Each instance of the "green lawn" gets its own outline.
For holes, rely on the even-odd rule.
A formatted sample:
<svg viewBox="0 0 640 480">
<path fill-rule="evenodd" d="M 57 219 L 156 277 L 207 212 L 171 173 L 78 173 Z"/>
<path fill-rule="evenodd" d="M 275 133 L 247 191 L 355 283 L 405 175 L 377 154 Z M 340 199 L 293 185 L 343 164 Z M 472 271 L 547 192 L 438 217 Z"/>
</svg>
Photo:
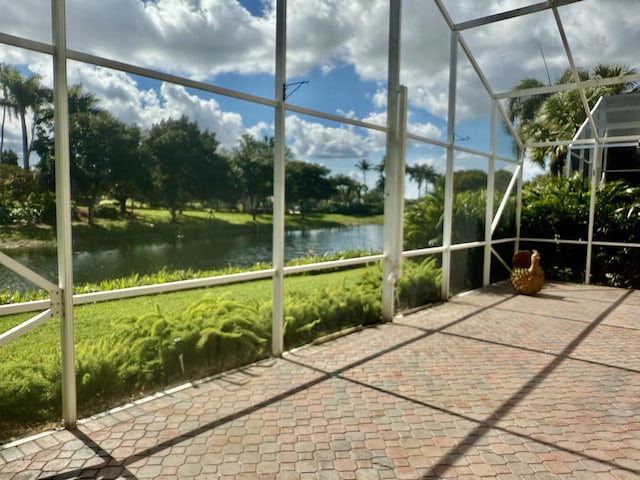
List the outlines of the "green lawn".
<svg viewBox="0 0 640 480">
<path fill-rule="evenodd" d="M 214 297 L 223 296 L 243 304 L 270 301 L 272 293 L 272 284 L 270 279 L 250 282 L 168 293 L 77 306 L 74 310 L 75 334 L 76 342 L 83 342 L 98 338 L 110 331 L 114 322 L 120 322 L 159 310 L 167 317 L 175 317 L 188 306 L 208 295 Z M 11 357 L 16 356 L 33 358 L 33 362 L 39 362 L 43 355 L 48 356 L 52 350 L 58 348 L 60 336 L 58 319 L 53 319 L 35 330 L 0 348 L 0 363 Z M 285 278 L 285 294 L 293 291 L 305 293 L 321 290 L 337 282 L 355 282 L 362 274 L 362 269 L 355 269 L 323 274 L 293 276 Z M 33 314 L 19 314 L 0 317 L 0 333 L 5 331 L 35 315 Z"/>
<path fill-rule="evenodd" d="M 38 408 L 52 409 L 54 417 L 57 407 L 50 401 L 43 402 L 43 398 L 58 398 L 59 393 L 54 385 L 59 374 L 60 359 L 60 322 L 58 318 L 54 318 L 31 332 L 0 348 L 0 370 L 4 371 L 0 378 L 0 444 L 16 436 L 20 436 L 56 425 L 50 413 L 43 417 Z M 74 310 L 75 340 L 78 363 L 84 358 L 85 370 L 88 362 L 104 363 L 109 355 L 120 348 L 126 350 L 131 345 L 122 345 L 98 355 L 86 354 L 104 338 L 112 338 L 113 331 L 125 329 L 137 331 L 141 317 L 159 310 L 165 319 L 182 326 L 183 312 L 207 296 L 216 299 L 221 297 L 242 305 L 265 305 L 271 300 L 272 284 L 270 279 L 184 291 L 77 306 Z M 324 293 L 328 287 L 342 286 L 348 289 L 362 279 L 364 267 L 338 272 L 292 276 L 285 279 L 285 296 L 296 295 L 295 299 L 310 297 L 309 304 L 316 305 L 315 299 L 328 297 Z M 111 392 L 107 399 L 100 394 L 87 397 L 87 392 L 78 407 L 80 416 L 90 415 L 162 387 L 156 384 L 149 390 L 124 389 Z M 0 331 L 5 331 L 29 318 L 32 313 L 0 317 Z M 14 419 L 3 415 L 4 402 L 10 405 L 10 409 L 20 408 L 30 413 L 25 418 L 34 418 L 32 422 Z M 113 371 L 102 375 L 99 370 L 92 370 L 99 383 L 113 381 Z M 79 370 L 78 382 L 84 382 L 85 378 Z M 18 404 L 15 398 L 16 387 L 20 392 Z M 267 343 L 265 352 L 271 350 Z M 145 339 L 148 333 L 141 332 Z"/>
<path fill-rule="evenodd" d="M 104 243 L 115 242 L 134 237 L 141 241 L 174 238 L 176 233 L 183 232 L 208 234 L 229 229 L 272 228 L 272 214 L 259 214 L 254 222 L 251 214 L 225 211 L 210 211 L 206 209 L 189 209 L 180 214 L 176 223 L 172 223 L 169 211 L 165 209 L 137 208 L 122 219 L 109 219 L 97 218 L 94 225 L 89 226 L 85 221 L 74 221 L 72 226 L 74 241 L 79 244 L 86 242 L 97 242 Z M 382 223 L 383 219 L 382 215 L 372 216 L 353 216 L 325 213 L 311 213 L 304 216 L 298 215 L 287 215 L 285 223 L 286 229 L 325 228 L 352 225 Z M 53 242 L 55 238 L 55 229 L 46 225 L 36 226 L 16 226 L 0 228 L 0 241 L 5 248 L 14 245 L 23 245 L 29 242 Z M 82 207 L 78 211 L 85 211 Z"/>
</svg>

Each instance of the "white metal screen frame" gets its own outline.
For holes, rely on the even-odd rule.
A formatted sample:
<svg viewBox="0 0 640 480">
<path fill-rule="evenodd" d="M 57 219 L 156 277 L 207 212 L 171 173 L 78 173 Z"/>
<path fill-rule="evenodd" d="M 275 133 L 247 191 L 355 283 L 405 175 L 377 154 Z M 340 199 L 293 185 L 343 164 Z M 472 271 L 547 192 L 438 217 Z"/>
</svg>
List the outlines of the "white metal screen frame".
<svg viewBox="0 0 640 480">
<path fill-rule="evenodd" d="M 282 353 L 282 319 L 283 281 L 285 276 L 310 271 L 383 262 L 383 317 L 390 321 L 395 313 L 393 304 L 395 281 L 401 274 L 402 258 L 429 255 L 442 255 L 442 299 L 450 297 L 450 252 L 480 247 L 484 248 L 483 285 L 490 281 L 492 255 L 497 256 L 494 245 L 513 242 L 517 250 L 520 241 L 558 241 L 541 239 L 519 239 L 524 152 L 516 159 L 496 156 L 496 123 L 501 117 L 522 152 L 528 147 L 571 143 L 571 140 L 524 145 L 499 101 L 516 97 L 578 88 L 585 105 L 584 89 L 594 86 L 620 83 L 621 79 L 606 79 L 499 93 L 493 91 L 463 36 L 463 31 L 491 23 L 544 10 L 551 10 L 576 79 L 576 69 L 557 8 L 580 0 L 549 0 L 526 7 L 457 24 L 453 22 L 442 0 L 433 0 L 451 30 L 448 129 L 446 142 L 406 133 L 407 89 L 399 84 L 402 0 L 389 0 L 388 88 L 387 125 L 381 126 L 286 103 L 284 96 L 286 73 L 286 0 L 276 0 L 275 93 L 273 100 L 66 48 L 65 0 L 51 0 L 53 36 L 51 45 L 0 32 L 0 43 L 49 55 L 53 58 L 56 120 L 56 131 L 56 173 L 58 204 L 58 286 L 54 285 L 13 261 L 10 257 L 0 253 L 0 262 L 52 293 L 51 299 L 20 304 L 0 306 L 0 315 L 43 310 L 39 315 L 0 336 L 0 346 L 53 317 L 60 316 L 63 375 L 63 417 L 66 428 L 73 428 L 77 420 L 74 371 L 73 318 L 74 305 L 268 278 L 273 280 L 273 355 Z M 275 129 L 273 251 L 272 269 L 88 294 L 73 295 L 70 218 L 66 206 L 70 203 L 66 64 L 69 59 L 241 100 L 273 108 Z M 288 111 L 385 133 L 390 161 L 386 167 L 384 238 L 384 253 L 343 260 L 288 267 L 284 267 L 284 186 L 285 116 Z M 446 148 L 447 155 L 445 179 L 445 205 L 443 246 L 402 251 L 402 222 L 406 141 L 410 140 Z M 486 209 L 484 239 L 480 241 L 452 244 L 453 163 L 455 151 L 487 157 L 489 164 L 487 187 L 489 202 Z M 489 152 L 478 151 L 454 144 L 458 50 L 466 56 L 492 102 Z M 494 216 L 493 211 L 493 176 L 496 160 L 511 162 L 516 168 Z M 494 240 L 493 235 L 514 189 L 516 196 L 516 234 L 514 238 Z M 597 242 L 590 238 L 589 245 L 620 245 L 612 242 Z M 621 141 L 614 138 L 596 139 L 589 142 Z M 593 125 L 591 114 L 587 111 L 587 122 Z M 640 80 L 640 74 L 624 80 Z"/>
</svg>

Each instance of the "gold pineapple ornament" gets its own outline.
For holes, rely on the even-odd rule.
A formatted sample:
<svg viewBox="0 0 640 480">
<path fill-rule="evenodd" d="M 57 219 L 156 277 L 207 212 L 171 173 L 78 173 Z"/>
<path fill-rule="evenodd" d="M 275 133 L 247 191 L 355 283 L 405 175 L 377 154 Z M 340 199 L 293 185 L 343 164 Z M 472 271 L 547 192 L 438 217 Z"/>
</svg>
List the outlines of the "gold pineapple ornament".
<svg viewBox="0 0 640 480">
<path fill-rule="evenodd" d="M 519 250 L 514 256 L 512 260 L 513 269 L 511 270 L 510 280 L 512 287 L 519 293 L 527 295 L 534 295 L 541 290 L 544 284 L 544 274 L 540 266 L 540 253 L 536 250 L 531 251 L 525 250 Z"/>
</svg>

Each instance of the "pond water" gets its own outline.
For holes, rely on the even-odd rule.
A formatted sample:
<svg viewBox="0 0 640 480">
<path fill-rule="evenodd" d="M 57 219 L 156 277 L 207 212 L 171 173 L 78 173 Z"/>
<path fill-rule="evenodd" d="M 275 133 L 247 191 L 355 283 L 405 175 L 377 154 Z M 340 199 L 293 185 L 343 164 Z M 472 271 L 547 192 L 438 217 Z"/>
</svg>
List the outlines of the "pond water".
<svg viewBox="0 0 640 480">
<path fill-rule="evenodd" d="M 171 270 L 191 268 L 195 270 L 212 270 L 229 266 L 248 267 L 259 262 L 271 263 L 272 235 L 270 230 L 206 237 L 176 239 L 171 242 L 143 244 L 132 244 L 106 248 L 98 246 L 80 251 L 73 251 L 74 283 L 94 282 L 126 276 L 135 273 L 143 274 L 156 272 L 164 268 Z M 377 224 L 285 232 L 285 260 L 298 258 L 310 254 L 319 255 L 349 250 L 360 249 L 370 252 L 380 252 L 383 248 L 383 226 Z M 57 282 L 57 264 L 55 247 L 12 250 L 3 252 L 53 282 Z M 0 285 L 2 289 L 21 290 L 34 288 L 32 284 L 0 265 Z"/>
</svg>

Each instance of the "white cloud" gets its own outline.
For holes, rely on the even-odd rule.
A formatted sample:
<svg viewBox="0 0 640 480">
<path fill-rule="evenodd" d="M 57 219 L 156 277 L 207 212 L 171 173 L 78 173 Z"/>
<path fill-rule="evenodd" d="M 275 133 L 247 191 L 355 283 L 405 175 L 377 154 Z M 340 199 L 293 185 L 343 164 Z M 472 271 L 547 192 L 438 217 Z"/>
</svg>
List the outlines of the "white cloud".
<svg viewBox="0 0 640 480">
<path fill-rule="evenodd" d="M 269 137 L 274 135 L 274 129 L 273 125 L 262 121 L 260 121 L 253 126 L 247 129 L 246 133 L 255 138 L 256 139 L 260 140 L 265 136 Z"/>
<path fill-rule="evenodd" d="M 202 0 L 198 1 L 162 0 L 147 2 L 124 0 L 111 0 L 107 2 L 88 2 L 84 0 L 72 0 L 67 8 L 70 29 L 68 41 L 70 48 L 80 49 L 119 60 L 200 79 L 210 78 L 221 72 L 255 73 L 273 71 L 273 53 L 275 34 L 273 17 L 254 17 L 235 0 Z"/>
<path fill-rule="evenodd" d="M 386 49 L 388 25 L 388 2 L 379 0 L 352 0 L 348 1 L 330 0 L 296 0 L 288 2 L 288 73 L 293 76 L 302 76 L 317 65 L 325 72 L 343 63 L 354 64 L 357 72 L 362 79 L 373 80 L 386 79 Z"/>
<path fill-rule="evenodd" d="M 427 122 L 428 123 L 412 123 L 409 127 L 410 132 L 423 137 L 433 139 L 443 139 L 443 133 L 441 129 L 431 123 Z"/>
<path fill-rule="evenodd" d="M 295 158 L 303 160 L 313 159 L 348 158 L 366 157 L 371 150 L 370 139 L 357 133 L 355 128 L 350 126 L 338 127 L 329 127 L 319 123 L 305 120 L 296 115 L 287 116 L 286 128 L 288 144 Z"/>
<path fill-rule="evenodd" d="M 346 118 L 353 119 L 357 118 L 356 117 L 356 113 L 352 110 L 346 111 L 342 109 L 339 108 L 336 110 L 338 114 Z"/>
<path fill-rule="evenodd" d="M 374 107 L 382 109 L 387 107 L 387 91 L 385 87 L 379 87 L 376 91 L 372 98 L 372 102 Z"/>
<path fill-rule="evenodd" d="M 216 133 L 216 138 L 224 147 L 235 146 L 239 137 L 245 132 L 240 113 L 223 111 L 217 101 L 212 98 L 205 99 L 193 93 L 189 93 L 185 87 L 172 84 L 158 82 L 158 87 L 142 89 L 132 76 L 120 72 L 72 62 L 69 71 L 69 84 L 82 84 L 84 90 L 94 95 L 99 101 L 99 106 L 110 112 L 121 121 L 128 124 L 135 123 L 145 130 L 164 119 L 172 118 L 177 119 L 184 115 L 198 123 L 199 127 Z"/>
<path fill-rule="evenodd" d="M 261 16 L 253 14 L 236 0 L 117 0 L 103 1 L 67 0 L 67 19 L 69 48 L 215 83 L 217 74 L 272 74 L 274 69 L 275 0 L 264 0 Z M 384 125 L 386 100 L 388 20 L 389 0 L 288 0 L 288 32 L 287 75 L 300 76 L 313 69 L 327 72 L 349 64 L 361 79 L 376 82 L 375 91 L 355 92 L 370 100 L 373 113 L 362 120 Z M 268 124 L 244 125 L 239 113 L 224 111 L 216 100 L 193 94 L 181 87 L 166 85 L 151 90 L 125 74 L 70 62 L 70 81 L 79 81 L 100 99 L 101 105 L 122 120 L 147 127 L 168 115 L 185 114 L 215 132 L 222 142 L 235 144 L 240 133 L 262 134 L 273 131 Z M 531 76 L 546 80 L 542 49 L 553 80 L 568 64 L 550 11 L 462 32 L 491 86 L 498 91 L 508 89 L 520 79 Z M 411 108 L 421 110 L 445 118 L 448 102 L 450 32 L 434 2 L 404 0 L 400 81 L 408 86 Z M 559 9 L 577 63 L 588 67 L 600 62 L 620 62 L 638 66 L 635 45 L 640 44 L 640 11 L 637 0 L 618 0 L 614 9 L 608 1 L 584 0 Z M 300 155 L 353 155 L 384 147 L 384 135 L 373 131 L 365 138 L 351 128 L 329 128 L 293 117 L 290 134 Z M 48 43 L 52 40 L 48 5 L 37 0 L 3 1 L 0 31 Z M 488 99 L 462 51 L 459 52 L 457 121 L 487 116 Z M 444 4 L 456 22 L 523 6 L 521 0 L 444 0 Z M 0 46 L 1 61 L 29 66 L 51 82 L 51 58 L 21 49 Z M 431 138 L 442 138 L 441 130 L 428 122 L 412 124 L 412 131 Z M 355 119 L 349 105 L 332 105 L 327 108 Z"/>
</svg>

